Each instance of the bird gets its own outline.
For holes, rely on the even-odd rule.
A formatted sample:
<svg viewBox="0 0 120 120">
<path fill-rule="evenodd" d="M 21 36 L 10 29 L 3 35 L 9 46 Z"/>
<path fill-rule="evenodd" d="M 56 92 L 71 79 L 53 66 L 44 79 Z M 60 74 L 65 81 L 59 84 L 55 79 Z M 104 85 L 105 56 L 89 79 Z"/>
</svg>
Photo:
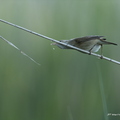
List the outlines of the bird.
<svg viewBox="0 0 120 120">
<path fill-rule="evenodd" d="M 118 45 L 115 43 L 106 41 L 106 38 L 104 36 L 92 35 L 90 36 L 86 36 L 78 38 L 74 38 L 69 40 L 63 40 L 59 41 L 67 44 L 70 45 L 71 45 L 78 48 L 88 51 L 89 51 L 89 56 L 91 53 L 92 52 L 98 52 L 98 51 L 101 47 L 101 59 L 103 57 L 102 48 L 103 45 L 110 45 L 108 44 L 114 45 Z M 59 43 L 54 43 L 51 45 L 55 45 L 62 49 L 73 49 L 69 47 L 61 44 Z"/>
</svg>

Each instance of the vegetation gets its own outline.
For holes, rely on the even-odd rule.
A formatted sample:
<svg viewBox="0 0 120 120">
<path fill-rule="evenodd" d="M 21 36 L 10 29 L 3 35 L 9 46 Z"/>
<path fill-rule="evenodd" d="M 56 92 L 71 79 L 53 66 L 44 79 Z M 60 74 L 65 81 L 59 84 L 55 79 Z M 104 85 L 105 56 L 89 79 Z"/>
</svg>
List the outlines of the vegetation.
<svg viewBox="0 0 120 120">
<path fill-rule="evenodd" d="M 4 41 L 0 39 L 0 56 L 1 54 L 0 64 L 0 120 L 27 120 L 25 119 L 34 120 L 104 120 L 117 120 L 120 116 L 112 116 L 111 113 L 116 114 L 120 113 L 119 103 L 120 99 L 119 94 L 120 78 L 119 69 L 119 65 L 112 63 L 108 61 L 99 59 L 95 57 L 72 50 L 63 50 L 51 45 L 51 42 L 47 40 L 18 29 L 0 22 L 0 35 L 16 45 L 23 51 L 42 65 L 40 67 L 21 54 L 15 49 L 9 45 Z M 114 42 L 118 44 L 118 46 L 103 46 L 103 54 L 106 56 L 114 59 L 120 61 L 119 51 L 119 41 L 120 23 L 119 25 L 120 18 L 119 14 L 120 8 L 120 1 L 116 0 L 78 0 L 32 0 L 26 1 L 28 0 L 20 1 L 14 0 L 4 1 L 2 0 L 0 6 L 0 14 L 2 19 L 24 27 L 55 39 L 59 40 L 68 39 L 89 35 L 102 35 L 106 37 L 108 41 Z"/>
</svg>

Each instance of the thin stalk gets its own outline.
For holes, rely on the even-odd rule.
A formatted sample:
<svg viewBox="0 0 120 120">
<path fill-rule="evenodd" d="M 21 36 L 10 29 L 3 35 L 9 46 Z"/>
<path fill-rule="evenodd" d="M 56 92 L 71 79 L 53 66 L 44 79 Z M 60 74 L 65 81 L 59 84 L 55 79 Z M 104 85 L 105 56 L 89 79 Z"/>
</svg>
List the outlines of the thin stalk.
<svg viewBox="0 0 120 120">
<path fill-rule="evenodd" d="M 87 54 L 89 54 L 89 51 L 84 50 L 73 46 L 59 41 L 52 38 L 46 36 L 33 31 L 25 28 L 17 25 L 4 20 L 0 19 L 0 21 L 6 24 L 8 24 L 15 27 L 23 30 L 30 33 L 38 36 L 46 39 L 60 44 L 71 48 L 80 52 Z M 103 56 L 102 55 L 102 59 L 115 63 L 120 65 L 120 62 L 110 58 Z M 93 53 L 91 53 L 91 55 L 101 58 L 101 55 Z"/>
</svg>

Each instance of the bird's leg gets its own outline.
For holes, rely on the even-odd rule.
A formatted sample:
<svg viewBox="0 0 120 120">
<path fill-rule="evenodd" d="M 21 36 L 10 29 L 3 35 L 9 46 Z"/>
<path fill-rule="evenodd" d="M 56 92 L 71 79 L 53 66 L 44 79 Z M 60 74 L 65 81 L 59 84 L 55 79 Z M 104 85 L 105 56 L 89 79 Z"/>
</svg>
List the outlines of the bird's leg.
<svg viewBox="0 0 120 120">
<path fill-rule="evenodd" d="M 88 54 L 91 55 L 91 52 L 94 47 L 96 44 L 90 49 Z"/>
<path fill-rule="evenodd" d="M 91 55 L 91 50 L 93 49 L 90 49 L 88 55 Z"/>
</svg>

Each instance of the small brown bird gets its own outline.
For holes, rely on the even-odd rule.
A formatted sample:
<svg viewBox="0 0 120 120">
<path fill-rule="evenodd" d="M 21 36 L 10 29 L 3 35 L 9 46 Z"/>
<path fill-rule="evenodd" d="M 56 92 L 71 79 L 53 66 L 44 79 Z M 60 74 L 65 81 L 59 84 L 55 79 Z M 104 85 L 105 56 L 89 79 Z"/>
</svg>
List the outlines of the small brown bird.
<svg viewBox="0 0 120 120">
<path fill-rule="evenodd" d="M 61 40 L 61 42 L 71 45 L 76 47 L 90 52 L 89 54 L 91 54 L 91 52 L 96 52 L 101 48 L 101 59 L 102 57 L 102 48 L 101 47 L 103 46 L 101 45 L 108 44 L 116 45 L 118 44 L 114 43 L 106 41 L 107 40 L 103 37 L 105 36 L 86 36 L 84 37 L 76 38 L 69 40 Z M 57 45 L 59 48 L 64 49 L 72 49 L 69 47 L 65 46 L 58 43 L 53 43 L 53 45 Z"/>
</svg>

